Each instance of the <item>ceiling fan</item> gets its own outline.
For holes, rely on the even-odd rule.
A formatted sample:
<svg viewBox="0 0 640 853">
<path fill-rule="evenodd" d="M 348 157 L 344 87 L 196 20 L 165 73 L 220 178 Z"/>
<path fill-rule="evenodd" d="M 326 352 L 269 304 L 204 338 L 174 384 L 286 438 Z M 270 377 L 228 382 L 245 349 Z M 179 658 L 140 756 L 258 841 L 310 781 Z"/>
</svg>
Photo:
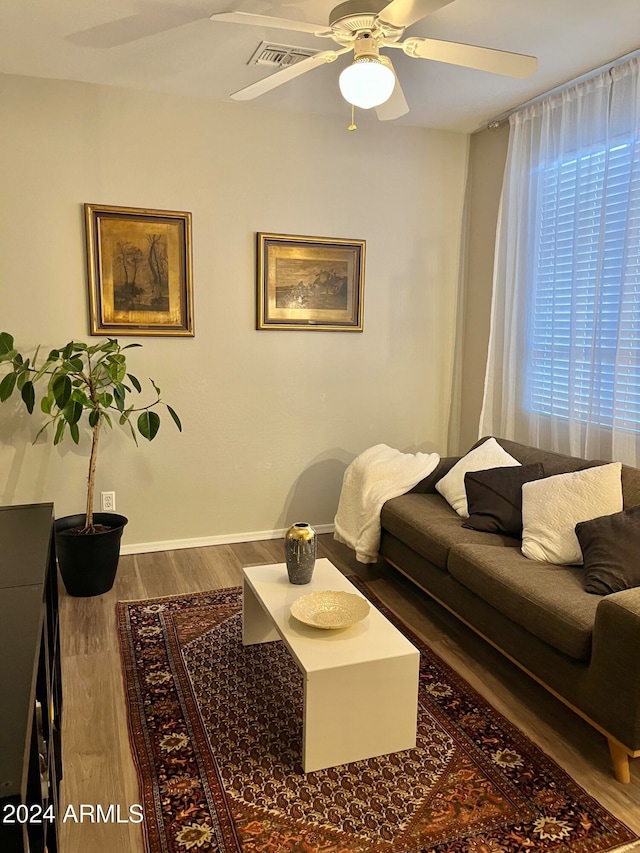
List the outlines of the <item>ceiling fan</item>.
<svg viewBox="0 0 640 853">
<path fill-rule="evenodd" d="M 392 120 L 407 113 L 409 108 L 390 59 L 380 53 L 380 48 L 398 48 L 409 57 L 427 59 L 518 78 L 529 76 L 537 69 L 536 57 L 489 48 L 419 37 L 411 37 L 401 41 L 406 28 L 451 2 L 447 0 L 347 0 L 333 9 L 329 16 L 329 26 L 237 11 L 217 13 L 210 16 L 212 21 L 289 30 L 312 34 L 320 38 L 328 38 L 340 45 L 339 49 L 325 50 L 271 75 L 232 94 L 233 100 L 251 100 L 315 68 L 334 61 L 343 54 L 353 51 L 353 63 L 340 74 L 340 88 L 344 98 L 356 106 L 367 109 L 374 106 L 379 120 Z M 376 77 L 376 81 L 364 82 L 355 77 Z"/>
</svg>

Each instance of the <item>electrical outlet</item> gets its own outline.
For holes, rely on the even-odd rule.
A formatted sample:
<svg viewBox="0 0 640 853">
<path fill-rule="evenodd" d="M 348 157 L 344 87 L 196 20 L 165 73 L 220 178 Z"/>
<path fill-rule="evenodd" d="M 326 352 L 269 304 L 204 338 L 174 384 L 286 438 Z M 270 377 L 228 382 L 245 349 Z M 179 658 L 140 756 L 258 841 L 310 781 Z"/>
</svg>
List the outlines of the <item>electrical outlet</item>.
<svg viewBox="0 0 640 853">
<path fill-rule="evenodd" d="M 116 499 L 114 491 L 102 491 L 101 494 L 101 510 L 104 512 L 115 512 L 116 508 Z"/>
</svg>

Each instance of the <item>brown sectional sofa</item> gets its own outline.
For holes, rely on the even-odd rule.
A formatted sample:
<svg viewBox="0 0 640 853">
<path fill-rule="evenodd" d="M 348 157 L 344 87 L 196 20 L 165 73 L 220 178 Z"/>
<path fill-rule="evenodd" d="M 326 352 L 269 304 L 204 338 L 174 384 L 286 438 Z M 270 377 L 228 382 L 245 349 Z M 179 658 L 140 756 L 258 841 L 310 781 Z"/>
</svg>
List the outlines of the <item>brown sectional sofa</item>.
<svg viewBox="0 0 640 853">
<path fill-rule="evenodd" d="M 589 594 L 583 590 L 582 569 L 532 561 L 521 555 L 519 539 L 462 528 L 462 520 L 435 489 L 435 484 L 460 458 L 443 458 L 436 470 L 409 493 L 385 502 L 381 515 L 381 554 L 387 561 L 462 620 L 607 737 L 617 780 L 628 783 L 630 776 L 629 757 L 640 757 L 640 587 L 604 596 Z M 523 464 L 543 462 L 546 476 L 574 471 L 604 463 L 560 455 L 498 438 L 502 447 Z M 640 470 L 623 465 L 622 475 L 624 507 L 640 504 Z"/>
</svg>

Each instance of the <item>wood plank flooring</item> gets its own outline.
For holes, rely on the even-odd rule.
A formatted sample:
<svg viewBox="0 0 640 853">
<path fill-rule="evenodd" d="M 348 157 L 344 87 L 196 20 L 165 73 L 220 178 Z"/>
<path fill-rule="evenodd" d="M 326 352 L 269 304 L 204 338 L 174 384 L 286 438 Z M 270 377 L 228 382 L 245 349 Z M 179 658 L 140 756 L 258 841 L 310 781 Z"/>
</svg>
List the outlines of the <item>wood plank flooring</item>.
<svg viewBox="0 0 640 853">
<path fill-rule="evenodd" d="M 69 598 L 61 583 L 60 598 L 63 689 L 64 693 L 62 815 L 70 804 L 78 814 L 80 804 L 120 805 L 121 819 L 126 819 L 130 805 L 138 803 L 137 777 L 130 750 L 115 618 L 116 601 L 148 598 L 240 585 L 242 566 L 283 561 L 283 540 L 271 540 L 122 557 L 114 589 L 101 597 L 86 599 Z M 346 574 L 357 573 L 385 603 L 496 708 L 546 751 L 601 803 L 640 834 L 640 759 L 632 761 L 632 784 L 622 786 L 613 778 L 606 740 L 415 587 L 384 564 L 368 568 L 356 562 L 351 552 L 327 534 L 319 536 L 319 556 L 327 557 Z M 81 822 L 71 819 L 60 823 L 61 853 L 144 853 L 140 824 Z"/>
</svg>

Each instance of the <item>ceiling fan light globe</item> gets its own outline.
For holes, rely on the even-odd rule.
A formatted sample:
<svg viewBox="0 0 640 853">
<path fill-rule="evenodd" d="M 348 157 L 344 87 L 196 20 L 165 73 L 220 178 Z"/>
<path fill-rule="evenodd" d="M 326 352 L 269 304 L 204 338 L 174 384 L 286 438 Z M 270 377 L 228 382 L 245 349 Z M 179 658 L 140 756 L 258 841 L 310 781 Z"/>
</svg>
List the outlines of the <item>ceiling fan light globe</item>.
<svg viewBox="0 0 640 853">
<path fill-rule="evenodd" d="M 341 72 L 339 79 L 339 88 L 344 99 L 349 103 L 361 109 L 369 109 L 383 104 L 390 98 L 395 86 L 395 76 L 392 70 L 374 57 L 360 57 Z"/>
</svg>

